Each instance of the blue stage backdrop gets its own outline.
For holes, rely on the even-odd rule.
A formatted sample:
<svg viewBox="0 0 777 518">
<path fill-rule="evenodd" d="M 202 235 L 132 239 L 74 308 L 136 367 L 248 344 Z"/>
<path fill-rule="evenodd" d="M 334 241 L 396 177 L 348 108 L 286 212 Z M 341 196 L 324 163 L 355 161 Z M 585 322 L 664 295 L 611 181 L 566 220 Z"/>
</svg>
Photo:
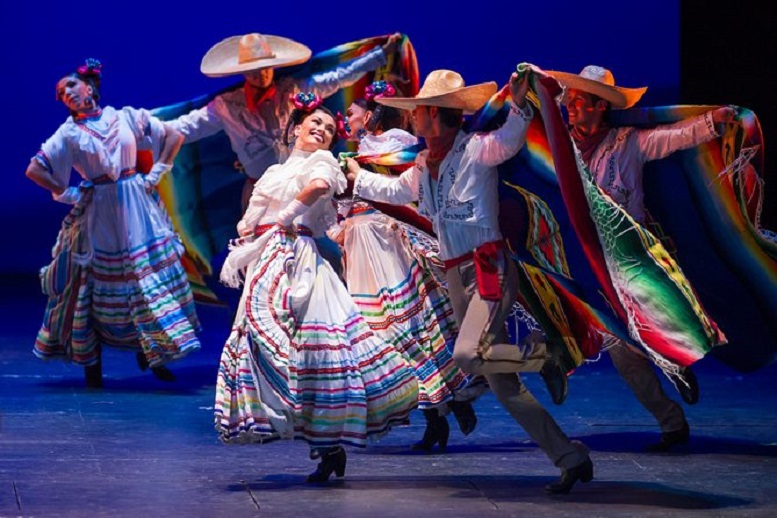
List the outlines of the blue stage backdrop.
<svg viewBox="0 0 777 518">
<path fill-rule="evenodd" d="M 55 81 L 91 56 L 103 62 L 102 105 L 155 108 L 185 100 L 234 84 L 239 78 L 208 79 L 199 72 L 200 60 L 209 47 L 225 37 L 253 31 L 290 37 L 309 45 L 315 53 L 348 41 L 399 31 L 409 36 L 416 50 L 422 79 L 431 69 L 448 68 L 459 71 L 468 83 L 492 80 L 503 83 L 518 62 L 531 62 L 546 69 L 578 71 L 587 64 L 599 64 L 612 69 L 619 85 L 651 87 L 642 102 L 647 105 L 678 103 L 679 81 L 679 1 L 665 0 L 637 3 L 603 0 L 588 4 L 563 0 L 551 2 L 506 2 L 487 0 L 466 3 L 466 8 L 449 1 L 340 3 L 336 2 L 173 2 L 140 0 L 135 2 L 61 3 L 15 2 L 13 14 L 7 13 L 0 22 L 2 49 L 2 98 L 8 123 L 3 140 L 3 166 L 0 212 L 4 225 L 4 253 L 0 255 L 0 273 L 34 273 L 48 261 L 59 225 L 68 208 L 52 200 L 49 194 L 29 181 L 24 174 L 30 158 L 67 117 L 66 108 L 54 100 Z"/>
</svg>

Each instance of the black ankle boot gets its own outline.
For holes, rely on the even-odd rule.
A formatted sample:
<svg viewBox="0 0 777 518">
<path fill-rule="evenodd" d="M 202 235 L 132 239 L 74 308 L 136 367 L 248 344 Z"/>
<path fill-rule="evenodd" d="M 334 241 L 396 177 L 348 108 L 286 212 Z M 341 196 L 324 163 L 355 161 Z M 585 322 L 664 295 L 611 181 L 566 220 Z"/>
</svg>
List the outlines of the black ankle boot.
<svg viewBox="0 0 777 518">
<path fill-rule="evenodd" d="M 545 486 L 545 491 L 554 494 L 564 494 L 569 493 L 575 483 L 579 480 L 584 483 L 590 482 L 593 478 L 593 464 L 589 457 L 586 461 L 579 465 L 568 469 L 563 469 L 561 477 L 558 482 Z"/>
<path fill-rule="evenodd" d="M 680 430 L 662 433 L 660 441 L 656 443 L 646 446 L 645 449 L 647 452 L 654 453 L 667 452 L 672 450 L 675 446 L 688 444 L 689 440 L 690 430 L 687 421 Z"/>
<path fill-rule="evenodd" d="M 159 366 L 155 367 L 151 367 L 150 369 L 155 377 L 161 381 L 170 382 L 176 381 L 176 377 L 167 367 L 163 366 Z"/>
<path fill-rule="evenodd" d="M 422 439 L 411 447 L 414 450 L 422 450 L 429 454 L 436 443 L 439 444 L 440 451 L 444 452 L 447 446 L 450 430 L 447 420 L 444 416 L 440 416 L 436 408 L 422 410 L 426 421 L 426 428 Z"/>
<path fill-rule="evenodd" d="M 338 478 L 342 478 L 345 473 L 347 459 L 345 451 L 342 447 L 338 447 L 332 451 L 323 454 L 316 470 L 307 477 L 307 483 L 323 483 L 328 481 L 331 474 L 334 473 Z"/>
<path fill-rule="evenodd" d="M 103 388 L 103 381 L 101 364 L 101 360 L 98 359 L 97 363 L 84 367 L 86 387 L 89 388 Z"/>
<path fill-rule="evenodd" d="M 139 367 L 141 371 L 145 371 L 147 370 L 149 366 L 148 361 L 143 351 L 141 350 L 136 353 L 136 360 Z"/>
<path fill-rule="evenodd" d="M 471 402 L 455 401 L 448 402 L 448 404 L 452 412 L 458 423 L 460 430 L 465 436 L 470 434 L 475 428 L 477 424 L 477 417 Z"/>
<path fill-rule="evenodd" d="M 157 366 L 149 368 L 153 375 L 159 380 L 167 382 L 172 382 L 176 380 L 176 376 L 165 366 Z M 142 350 L 136 353 L 137 364 L 142 371 L 146 371 L 149 367 L 148 361 Z"/>
</svg>

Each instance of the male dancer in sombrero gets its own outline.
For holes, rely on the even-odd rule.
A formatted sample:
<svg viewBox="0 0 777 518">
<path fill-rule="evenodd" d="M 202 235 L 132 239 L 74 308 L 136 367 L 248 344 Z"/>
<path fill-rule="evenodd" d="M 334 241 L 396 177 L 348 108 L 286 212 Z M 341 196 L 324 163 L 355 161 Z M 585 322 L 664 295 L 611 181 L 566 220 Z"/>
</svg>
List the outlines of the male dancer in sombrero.
<svg viewBox="0 0 777 518">
<path fill-rule="evenodd" d="M 250 197 L 252 186 L 269 166 L 285 161 L 289 150 L 280 142 L 293 108 L 292 97 L 300 92 L 311 92 L 322 98 L 326 98 L 357 81 L 366 73 L 386 64 L 386 58 L 395 48 L 401 36 L 397 33 L 391 36 L 382 48 L 377 48 L 334 69 L 318 73 L 308 78 L 299 79 L 284 77 L 275 82 L 274 69 L 305 63 L 311 56 L 311 50 L 305 45 L 284 37 L 253 33 L 245 35 L 229 37 L 214 45 L 201 60 L 201 72 L 210 77 L 221 77 L 242 74 L 246 80 L 243 87 L 219 95 L 205 106 L 168 122 L 185 136 L 185 143 L 193 142 L 221 131 L 225 132 L 247 178 L 243 194 L 243 207 Z"/>
<path fill-rule="evenodd" d="M 566 90 L 562 100 L 567 110 L 571 135 L 598 186 L 628 213 L 638 224 L 644 224 L 647 216 L 644 204 L 643 167 L 646 162 L 663 158 L 676 151 L 693 147 L 719 136 L 715 126 L 734 121 L 735 111 L 732 107 L 722 107 L 673 124 L 644 129 L 629 127 L 611 127 L 608 121 L 609 111 L 630 108 L 638 102 L 648 88 L 627 88 L 616 86 L 612 72 L 601 66 L 587 66 L 578 74 L 548 71 Z M 642 405 L 656 418 L 663 432 L 660 441 L 647 447 L 648 451 L 659 452 L 666 451 L 689 440 L 689 427 L 681 406 L 667 396 L 649 359 L 641 352 L 621 341 L 608 349 L 613 365 Z M 698 401 L 698 386 L 696 378 L 690 367 L 679 367 L 667 370 L 672 382 L 686 403 L 693 404 Z"/>
<path fill-rule="evenodd" d="M 529 78 L 515 74 L 510 77 L 511 108 L 507 119 L 499 129 L 489 133 L 466 133 L 462 130 L 463 114 L 477 111 L 497 90 L 493 82 L 466 87 L 460 74 L 449 70 L 435 70 L 429 74 L 417 96 L 410 98 L 393 97 L 378 100 L 382 104 L 412 111 L 416 133 L 425 139 L 428 149 L 418 154 L 415 166 L 398 177 L 387 177 L 360 170 L 358 163 L 348 159 L 348 178 L 354 182 L 354 194 L 362 198 L 396 204 L 418 201 L 419 212 L 429 218 L 438 237 L 441 257 L 445 263 L 449 294 L 460 330 L 454 346 L 454 359 L 464 371 L 484 375 L 499 401 L 562 472 L 561 480 L 545 487 L 550 493 L 568 493 L 578 480 L 588 483 L 593 477 L 593 466 L 585 446 L 568 438 L 553 419 L 521 382 L 519 373 L 541 371 L 555 402 L 562 402 L 566 393 L 566 377 L 545 342 L 536 339 L 520 345 L 508 344 L 505 322 L 517 297 L 518 280 L 517 267 L 505 251 L 498 221 L 497 166 L 515 155 L 524 144 L 533 109 L 525 102 Z"/>
</svg>

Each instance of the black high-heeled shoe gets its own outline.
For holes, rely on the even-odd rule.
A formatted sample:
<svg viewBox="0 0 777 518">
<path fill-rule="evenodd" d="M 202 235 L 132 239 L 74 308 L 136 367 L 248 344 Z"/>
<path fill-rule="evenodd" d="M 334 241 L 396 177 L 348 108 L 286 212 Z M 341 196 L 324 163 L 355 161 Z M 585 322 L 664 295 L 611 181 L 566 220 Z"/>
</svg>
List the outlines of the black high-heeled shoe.
<svg viewBox="0 0 777 518">
<path fill-rule="evenodd" d="M 150 368 L 153 375 L 159 380 L 167 382 L 172 382 L 176 380 L 176 376 L 165 366 L 156 366 Z M 145 355 L 142 351 L 136 353 L 137 364 L 142 371 L 146 371 L 149 367 L 148 361 Z"/>
<path fill-rule="evenodd" d="M 441 452 L 445 451 L 447 446 L 450 430 L 446 417 L 440 416 L 437 409 L 424 409 L 423 413 L 426 420 L 426 428 L 422 439 L 411 447 L 412 450 L 424 450 L 427 454 L 431 452 L 435 444 L 438 444 Z"/>
<path fill-rule="evenodd" d="M 475 428 L 477 424 L 477 417 L 471 402 L 459 401 L 449 401 L 448 405 L 457 421 L 459 427 L 461 431 L 465 436 L 470 434 Z"/>
<path fill-rule="evenodd" d="M 328 481 L 333 472 L 338 479 L 344 477 L 347 460 L 345 451 L 342 447 L 338 447 L 333 451 L 323 454 L 319 463 L 315 471 L 307 476 L 307 483 L 323 483 Z"/>
</svg>

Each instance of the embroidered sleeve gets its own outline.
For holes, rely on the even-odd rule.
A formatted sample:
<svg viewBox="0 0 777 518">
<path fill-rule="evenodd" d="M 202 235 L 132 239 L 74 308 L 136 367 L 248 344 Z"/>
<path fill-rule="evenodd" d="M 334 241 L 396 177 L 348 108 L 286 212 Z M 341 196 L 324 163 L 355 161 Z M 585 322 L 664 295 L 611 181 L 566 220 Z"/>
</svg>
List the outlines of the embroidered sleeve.
<svg viewBox="0 0 777 518">
<path fill-rule="evenodd" d="M 506 120 L 502 126 L 495 130 L 488 133 L 483 133 L 475 135 L 470 142 L 469 146 L 474 146 L 476 155 L 483 164 L 490 167 L 498 165 L 513 157 L 525 143 L 528 129 L 533 113 L 532 106 L 528 102 L 522 110 L 510 101 L 511 108 Z"/>
<path fill-rule="evenodd" d="M 161 120 L 151 114 L 150 110 L 144 109 L 137 109 L 130 107 L 124 107 L 122 111 L 129 126 L 139 144 L 139 148 L 147 149 L 148 148 L 153 149 L 156 156 L 163 145 L 162 139 L 165 134 L 164 125 Z"/>
<path fill-rule="evenodd" d="M 174 128 L 184 135 L 185 143 L 194 142 L 215 134 L 224 129 L 224 123 L 219 113 L 219 107 L 224 104 L 219 96 L 207 105 L 201 108 L 192 111 L 168 122 Z"/>
<path fill-rule="evenodd" d="M 327 162 L 319 162 L 312 167 L 305 180 L 306 184 L 318 179 L 324 180 L 330 187 L 330 193 L 335 194 L 342 193 L 345 189 L 347 183 L 343 174 L 339 168 Z"/>
<path fill-rule="evenodd" d="M 398 177 L 390 177 L 361 170 L 356 178 L 354 186 L 354 195 L 365 199 L 399 205 L 417 201 L 419 197 L 419 187 L 421 170 L 415 166 L 405 171 Z"/>
<path fill-rule="evenodd" d="M 676 151 L 690 148 L 701 144 L 715 138 L 717 134 L 712 119 L 711 111 L 707 113 L 680 121 L 673 124 L 661 126 L 651 129 L 637 131 L 637 144 L 644 161 L 649 161 L 663 158 Z"/>
<path fill-rule="evenodd" d="M 150 122 L 151 115 L 146 109 L 136 109 L 132 107 L 123 107 L 121 110 L 121 114 L 135 137 L 136 142 L 141 140 L 146 135 L 151 133 Z"/>
<path fill-rule="evenodd" d="M 72 149 L 68 144 L 66 125 L 62 125 L 47 141 L 42 144 L 41 148 L 36 154 L 34 159 L 50 172 L 61 185 L 67 185 L 72 171 L 73 163 Z"/>
</svg>

